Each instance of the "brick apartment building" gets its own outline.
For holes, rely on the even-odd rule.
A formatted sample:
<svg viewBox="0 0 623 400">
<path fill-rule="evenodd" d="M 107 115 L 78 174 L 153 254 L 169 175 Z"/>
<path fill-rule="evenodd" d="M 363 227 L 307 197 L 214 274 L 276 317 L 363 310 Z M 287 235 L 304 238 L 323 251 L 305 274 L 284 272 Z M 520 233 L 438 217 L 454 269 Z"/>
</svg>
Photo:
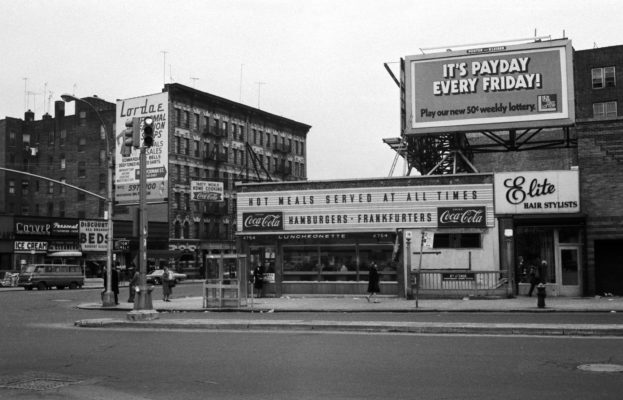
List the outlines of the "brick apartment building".
<svg viewBox="0 0 623 400">
<path fill-rule="evenodd" d="M 169 184 L 168 203 L 148 206 L 149 223 L 148 258 L 151 265 L 169 262 L 175 267 L 192 275 L 202 273 L 203 254 L 235 252 L 235 204 L 234 181 L 293 180 L 306 179 L 306 137 L 310 126 L 178 84 L 166 84 L 162 92 L 169 92 Z M 0 166 L 44 176 L 107 197 L 106 137 L 96 112 L 84 102 L 75 102 L 75 115 L 65 115 L 65 102 L 56 101 L 54 117 L 46 114 L 38 121 L 30 110 L 23 119 L 8 117 L 0 121 Z M 19 254 L 14 251 L 15 241 L 34 241 L 37 236 L 15 234 L 15 222 L 46 226 L 62 220 L 64 224 L 73 224 L 82 219 L 103 219 L 106 206 L 103 200 L 55 183 L 5 171 L 0 171 L 0 216 L 3 222 L 0 228 L 0 270 L 17 269 L 21 259 L 41 261 L 51 256 L 51 251 L 39 251 L 35 254 Z M 130 249 L 116 249 L 115 255 L 122 265 L 135 260 L 138 246 L 131 220 L 135 218 L 134 207 L 115 206 L 115 238 L 130 239 Z M 193 179 L 224 182 L 225 202 L 208 204 L 190 201 L 190 183 Z M 115 132 L 115 104 L 94 96 L 82 99 L 97 109 L 109 133 Z M 51 249 L 58 249 L 58 242 L 65 241 L 64 249 L 79 251 L 77 234 L 56 237 Z M 84 263 L 89 260 L 102 260 L 103 254 L 83 255 L 72 260 Z"/>
</svg>

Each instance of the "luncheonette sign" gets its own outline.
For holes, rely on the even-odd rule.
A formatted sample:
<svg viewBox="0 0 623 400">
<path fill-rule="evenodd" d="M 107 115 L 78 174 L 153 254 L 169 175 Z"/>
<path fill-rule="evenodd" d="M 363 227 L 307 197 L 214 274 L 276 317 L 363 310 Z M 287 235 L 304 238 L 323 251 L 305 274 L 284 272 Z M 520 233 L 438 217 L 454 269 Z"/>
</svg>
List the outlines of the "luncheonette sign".
<svg viewBox="0 0 623 400">
<path fill-rule="evenodd" d="M 514 46 L 502 46 L 409 56 L 405 58 L 405 71 L 406 125 L 408 134 L 444 133 L 488 129 L 503 129 L 570 125 L 574 122 L 572 49 L 570 40 L 554 40 Z"/>
<path fill-rule="evenodd" d="M 553 213 L 575 213 L 580 212 L 579 171 L 568 171 L 533 171 L 498 173 L 494 174 L 495 194 L 495 213 L 500 214 L 530 214 Z"/>
<path fill-rule="evenodd" d="M 443 226 L 486 227 L 494 227 L 493 210 L 493 188 L 491 183 L 471 184 L 412 186 L 364 187 L 331 189 L 310 189 L 294 191 L 237 192 L 237 230 L 246 233 L 271 231 L 294 232 L 344 231 L 352 232 L 357 231 L 394 230 L 398 228 L 434 228 Z"/>
</svg>

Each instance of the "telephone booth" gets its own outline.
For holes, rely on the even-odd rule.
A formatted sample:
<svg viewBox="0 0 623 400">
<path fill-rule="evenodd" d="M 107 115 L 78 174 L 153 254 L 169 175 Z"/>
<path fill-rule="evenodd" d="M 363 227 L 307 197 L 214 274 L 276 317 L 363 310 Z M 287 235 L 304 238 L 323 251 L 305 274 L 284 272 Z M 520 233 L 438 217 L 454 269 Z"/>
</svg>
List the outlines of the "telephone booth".
<svg viewBox="0 0 623 400">
<path fill-rule="evenodd" d="M 248 272 L 246 260 L 246 256 L 234 254 L 222 254 L 218 255 L 206 255 L 205 266 L 206 279 L 204 283 L 204 291 L 203 308 L 239 308 L 247 305 L 247 290 Z"/>
</svg>

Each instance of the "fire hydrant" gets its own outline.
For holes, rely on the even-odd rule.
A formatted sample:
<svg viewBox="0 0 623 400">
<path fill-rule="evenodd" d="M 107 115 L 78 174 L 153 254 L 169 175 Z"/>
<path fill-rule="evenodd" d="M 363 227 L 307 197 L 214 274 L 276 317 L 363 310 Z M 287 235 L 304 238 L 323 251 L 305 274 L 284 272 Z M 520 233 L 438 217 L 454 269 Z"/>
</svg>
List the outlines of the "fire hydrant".
<svg viewBox="0 0 623 400">
<path fill-rule="evenodd" d="M 546 290 L 546 286 L 542 283 L 540 283 L 537 287 L 537 304 L 538 308 L 544 308 L 545 306 Z"/>
</svg>

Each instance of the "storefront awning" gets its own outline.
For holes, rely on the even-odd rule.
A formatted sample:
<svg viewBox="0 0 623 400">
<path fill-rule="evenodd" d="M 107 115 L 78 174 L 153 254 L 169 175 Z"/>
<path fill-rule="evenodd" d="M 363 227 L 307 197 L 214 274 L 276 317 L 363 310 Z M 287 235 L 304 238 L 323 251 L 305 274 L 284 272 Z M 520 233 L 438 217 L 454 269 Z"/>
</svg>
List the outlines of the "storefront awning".
<svg viewBox="0 0 623 400">
<path fill-rule="evenodd" d="M 57 251 L 59 252 L 55 252 L 47 254 L 48 257 L 82 257 L 82 252 L 78 251 Z"/>
</svg>

